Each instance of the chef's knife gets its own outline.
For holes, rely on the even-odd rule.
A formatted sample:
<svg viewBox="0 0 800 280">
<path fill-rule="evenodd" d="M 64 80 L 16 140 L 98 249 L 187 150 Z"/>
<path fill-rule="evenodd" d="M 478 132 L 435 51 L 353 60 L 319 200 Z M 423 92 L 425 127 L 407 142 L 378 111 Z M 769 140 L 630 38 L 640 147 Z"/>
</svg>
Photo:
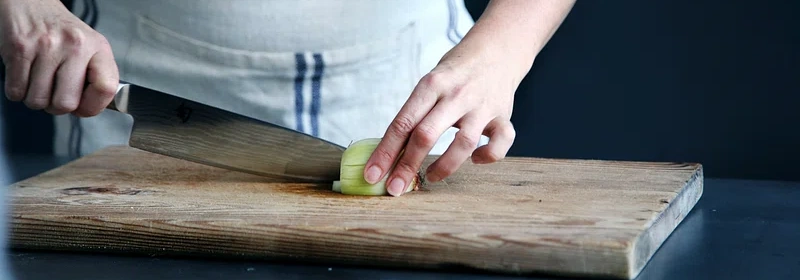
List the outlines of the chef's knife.
<svg viewBox="0 0 800 280">
<path fill-rule="evenodd" d="M 331 181 L 338 180 L 341 157 L 345 148 L 341 146 L 307 134 L 225 110 L 141 86 L 125 82 L 121 82 L 114 100 L 106 108 L 131 115 L 134 120 L 129 145 L 142 150 L 212 166 L 275 178 L 302 181 Z"/>
</svg>

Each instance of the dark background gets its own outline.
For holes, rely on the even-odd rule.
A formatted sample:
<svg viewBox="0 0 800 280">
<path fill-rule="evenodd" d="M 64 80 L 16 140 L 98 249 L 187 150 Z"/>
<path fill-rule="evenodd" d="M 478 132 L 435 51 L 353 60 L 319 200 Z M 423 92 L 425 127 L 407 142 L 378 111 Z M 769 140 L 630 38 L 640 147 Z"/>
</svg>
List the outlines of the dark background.
<svg viewBox="0 0 800 280">
<path fill-rule="evenodd" d="M 579 1 L 562 26 L 537 59 L 532 70 L 518 90 L 513 121 L 517 131 L 517 140 L 508 155 L 517 156 L 662 161 L 690 161 L 704 164 L 707 177 L 800 180 L 800 165 L 794 160 L 800 158 L 800 110 L 800 73 L 798 49 L 800 41 L 799 1 L 619 1 Z M 30 111 L 21 104 L 2 99 L 8 150 L 17 153 L 51 153 L 52 119 L 46 113 Z M 475 17 L 479 16 L 488 1 L 467 0 L 467 5 Z M 33 128 L 30 133 L 23 133 L 22 128 Z"/>
</svg>

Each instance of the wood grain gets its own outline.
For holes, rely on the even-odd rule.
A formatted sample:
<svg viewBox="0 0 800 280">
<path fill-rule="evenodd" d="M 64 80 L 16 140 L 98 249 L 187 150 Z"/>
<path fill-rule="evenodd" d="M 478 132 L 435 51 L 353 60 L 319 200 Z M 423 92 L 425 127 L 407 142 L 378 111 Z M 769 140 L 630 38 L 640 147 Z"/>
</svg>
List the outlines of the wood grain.
<svg viewBox="0 0 800 280">
<path fill-rule="evenodd" d="M 275 182 L 271 179 L 194 163 L 127 147 L 111 147 L 37 176 L 12 185 L 12 247 L 22 248 L 271 259 L 292 259 L 313 262 L 423 268 L 464 267 L 505 273 L 536 273 L 623 278 L 634 278 L 662 243 L 702 196 L 703 181 L 702 165 L 695 164 L 508 158 L 496 164 L 477 166 L 468 163 L 448 179 L 397 198 L 348 196 L 333 192 L 327 184 Z"/>
</svg>

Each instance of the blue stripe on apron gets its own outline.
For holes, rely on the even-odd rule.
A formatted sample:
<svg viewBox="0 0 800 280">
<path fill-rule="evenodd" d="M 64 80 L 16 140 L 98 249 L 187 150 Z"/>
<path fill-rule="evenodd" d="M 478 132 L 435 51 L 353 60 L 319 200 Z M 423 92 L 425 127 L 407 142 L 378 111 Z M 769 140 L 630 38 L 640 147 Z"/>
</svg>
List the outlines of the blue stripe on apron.
<svg viewBox="0 0 800 280">
<path fill-rule="evenodd" d="M 295 100 L 296 122 L 296 131 L 304 132 L 303 118 L 302 118 L 304 111 L 303 84 L 307 69 L 307 64 L 303 53 L 296 53 L 295 56 L 296 61 L 297 73 L 295 79 Z"/>
<path fill-rule="evenodd" d="M 321 95 L 320 97 L 321 80 L 323 72 L 324 66 L 322 55 L 316 52 L 313 56 L 315 63 L 314 72 L 312 78 L 312 99 L 310 111 L 312 131 L 312 136 L 319 137 L 319 125 L 318 116 L 320 109 L 320 103 Z"/>
<path fill-rule="evenodd" d="M 295 53 L 297 71 L 294 83 L 295 91 L 296 130 L 307 133 L 304 123 L 304 115 L 308 114 L 310 118 L 310 134 L 319 138 L 319 114 L 321 106 L 321 84 L 325 65 L 321 53 L 313 53 L 314 67 L 311 79 L 311 98 L 310 107 L 307 114 L 305 110 L 305 100 L 303 94 L 305 83 L 305 78 L 309 68 L 308 62 L 306 61 L 304 53 Z"/>
<path fill-rule="evenodd" d="M 457 13 L 456 7 L 455 0 L 448 0 L 447 5 L 448 3 L 449 17 L 449 25 L 448 29 L 447 34 L 448 39 L 454 44 L 458 44 L 463 37 L 458 31 L 457 26 L 457 17 L 458 11 Z"/>
</svg>

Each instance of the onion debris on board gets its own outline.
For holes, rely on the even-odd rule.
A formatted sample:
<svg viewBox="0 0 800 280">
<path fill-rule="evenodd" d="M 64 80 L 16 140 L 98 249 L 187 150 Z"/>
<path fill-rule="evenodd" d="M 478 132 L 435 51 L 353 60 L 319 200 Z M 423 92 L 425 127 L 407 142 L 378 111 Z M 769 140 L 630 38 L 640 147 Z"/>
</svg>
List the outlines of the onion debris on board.
<svg viewBox="0 0 800 280">
<path fill-rule="evenodd" d="M 332 191 L 348 195 L 383 196 L 389 194 L 386 188 L 386 181 L 396 165 L 396 161 L 381 180 L 375 184 L 371 184 L 366 181 L 363 175 L 366 164 L 369 159 L 381 140 L 381 138 L 366 138 L 352 143 L 347 147 L 343 154 L 340 169 L 340 180 L 332 183 Z M 422 182 L 421 170 L 416 175 L 406 188 L 406 193 L 417 190 Z"/>
</svg>

